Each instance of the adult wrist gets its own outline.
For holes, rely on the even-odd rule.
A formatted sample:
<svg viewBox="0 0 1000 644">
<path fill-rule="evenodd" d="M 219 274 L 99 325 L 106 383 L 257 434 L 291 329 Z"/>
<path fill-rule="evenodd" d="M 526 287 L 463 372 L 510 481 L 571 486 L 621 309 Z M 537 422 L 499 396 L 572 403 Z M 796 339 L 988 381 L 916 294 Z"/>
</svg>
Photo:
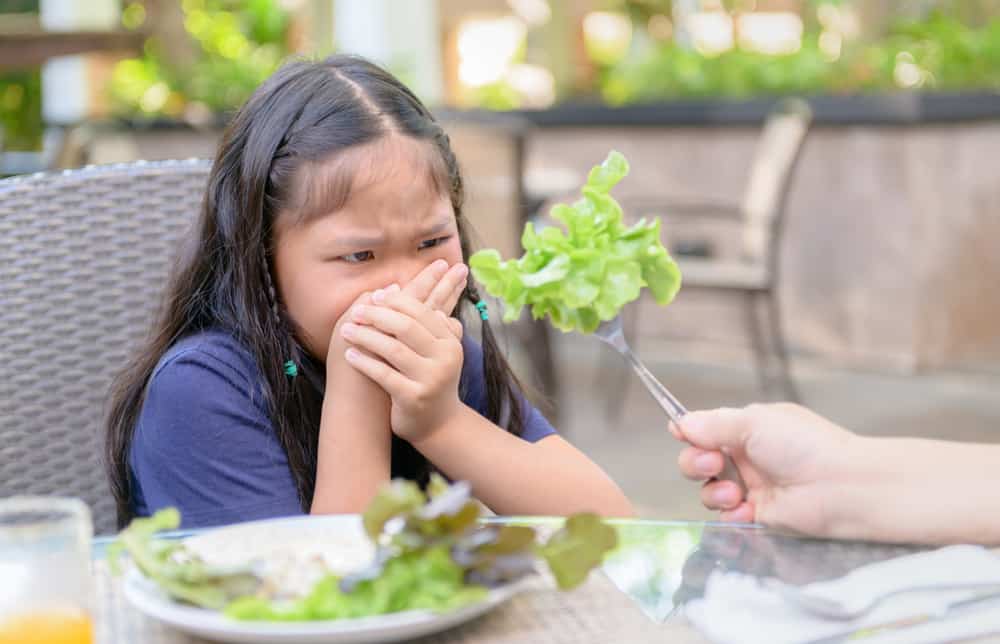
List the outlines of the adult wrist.
<svg viewBox="0 0 1000 644">
<path fill-rule="evenodd" d="M 851 433 L 844 440 L 843 447 L 831 464 L 831 471 L 827 473 L 827 480 L 832 484 L 826 509 L 828 521 L 827 530 L 828 536 L 847 539 L 887 539 L 878 517 L 879 513 L 887 510 L 886 504 L 892 502 L 887 497 L 895 480 L 904 474 L 899 469 L 899 462 L 893 458 L 888 442 L 885 438 L 863 436 Z"/>
</svg>

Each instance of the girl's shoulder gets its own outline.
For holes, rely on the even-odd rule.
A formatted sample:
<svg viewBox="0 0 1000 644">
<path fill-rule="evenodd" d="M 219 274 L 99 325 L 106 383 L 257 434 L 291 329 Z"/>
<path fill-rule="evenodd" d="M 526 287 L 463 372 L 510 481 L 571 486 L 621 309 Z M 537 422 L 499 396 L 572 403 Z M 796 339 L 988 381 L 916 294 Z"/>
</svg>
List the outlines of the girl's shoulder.
<svg viewBox="0 0 1000 644">
<path fill-rule="evenodd" d="M 221 328 L 210 328 L 196 332 L 177 341 L 163 354 L 153 372 L 151 380 L 152 385 L 180 377 L 189 380 L 193 375 L 197 380 L 211 381 L 220 379 L 244 391 L 257 389 L 260 379 L 260 372 L 250 350 L 231 333 Z"/>
<path fill-rule="evenodd" d="M 229 366 L 240 371 L 256 370 L 256 364 L 250 350 L 231 333 L 221 328 L 208 328 L 186 336 L 175 342 L 164 354 L 159 361 L 153 375 L 178 360 L 189 359 L 199 360 L 207 358 Z"/>
</svg>

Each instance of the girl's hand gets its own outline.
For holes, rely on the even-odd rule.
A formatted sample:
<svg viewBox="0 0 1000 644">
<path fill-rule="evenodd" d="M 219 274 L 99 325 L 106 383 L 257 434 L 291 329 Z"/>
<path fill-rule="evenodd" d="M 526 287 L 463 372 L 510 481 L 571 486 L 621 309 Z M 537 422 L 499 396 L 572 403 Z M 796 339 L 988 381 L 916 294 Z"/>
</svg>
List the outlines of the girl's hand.
<svg viewBox="0 0 1000 644">
<path fill-rule="evenodd" d="M 344 325 L 351 322 L 354 310 L 361 305 L 369 305 L 373 303 L 371 292 L 363 292 L 347 309 L 337 322 L 331 335 L 325 363 L 326 367 L 327 383 L 326 390 L 331 391 L 335 390 L 330 386 L 335 382 L 340 386 L 345 376 L 350 379 L 355 377 L 357 372 L 345 362 L 344 357 L 346 351 L 351 345 L 345 340 L 342 330 Z"/>
<path fill-rule="evenodd" d="M 462 407 L 457 391 L 463 360 L 461 341 L 461 326 L 450 323 L 448 315 L 405 293 L 386 289 L 373 294 L 373 305 L 363 304 L 352 307 L 352 321 L 344 324 L 339 332 L 352 346 L 344 354 L 348 363 L 382 387 L 391 397 L 391 426 L 394 433 L 412 443 L 423 439 L 448 422 Z"/>
<path fill-rule="evenodd" d="M 417 300 L 425 303 L 432 309 L 441 311 L 450 316 L 457 304 L 467 283 L 468 269 L 464 263 L 457 263 L 449 267 L 446 260 L 438 259 L 427 266 L 407 284 L 402 287 L 402 291 Z"/>
<path fill-rule="evenodd" d="M 457 263 L 449 267 L 446 261 L 442 259 L 438 259 L 426 267 L 412 280 L 402 288 L 403 292 L 424 303 L 432 309 L 444 313 L 448 318 L 448 322 L 453 332 L 461 339 L 462 333 L 461 324 L 458 319 L 451 316 L 467 284 L 468 268 L 465 264 Z"/>
</svg>

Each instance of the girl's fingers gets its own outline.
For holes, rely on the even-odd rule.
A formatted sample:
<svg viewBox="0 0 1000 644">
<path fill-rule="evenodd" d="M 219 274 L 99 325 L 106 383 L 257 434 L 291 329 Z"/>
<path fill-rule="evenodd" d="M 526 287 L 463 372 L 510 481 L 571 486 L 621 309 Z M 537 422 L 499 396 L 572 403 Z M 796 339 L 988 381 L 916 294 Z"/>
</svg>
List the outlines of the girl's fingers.
<svg viewBox="0 0 1000 644">
<path fill-rule="evenodd" d="M 425 304 L 404 293 L 390 293 L 384 290 L 373 294 L 373 300 L 376 304 L 393 309 L 411 318 L 419 323 L 438 339 L 452 339 L 454 335 L 447 321 L 447 315 L 440 315 Z"/>
<path fill-rule="evenodd" d="M 424 301 L 430 308 L 449 314 L 453 311 L 466 286 L 468 269 L 465 264 L 460 263 L 452 266 L 434 287 L 430 294 Z"/>
<path fill-rule="evenodd" d="M 463 336 L 464 330 L 461 321 L 456 318 L 452 317 L 446 316 L 446 322 L 450 330 L 456 339 L 461 340 Z"/>
<path fill-rule="evenodd" d="M 425 327 L 412 318 L 391 308 L 383 306 L 357 306 L 352 313 L 352 321 L 357 324 L 368 325 L 398 339 L 418 354 L 424 356 L 430 355 L 435 338 Z"/>
<path fill-rule="evenodd" d="M 406 376 L 415 377 L 427 368 L 426 360 L 403 342 L 398 339 L 369 326 L 364 326 L 352 323 L 345 323 L 341 332 L 348 342 L 366 351 L 376 358 L 380 359 Z"/>
<path fill-rule="evenodd" d="M 393 398 L 407 395 L 412 386 L 412 382 L 389 365 L 373 357 L 368 355 L 356 348 L 352 347 L 345 351 L 345 358 L 348 363 L 377 384 Z"/>
<path fill-rule="evenodd" d="M 702 487 L 701 494 L 701 500 L 706 507 L 713 510 L 735 510 L 744 500 L 742 493 L 738 485 L 731 481 L 727 481 L 714 480 L 708 482 Z"/>
<path fill-rule="evenodd" d="M 442 281 L 449 269 L 447 261 L 439 258 L 427 266 L 410 281 L 402 290 L 410 295 L 419 301 L 425 301 L 432 293 L 437 285 Z"/>
</svg>

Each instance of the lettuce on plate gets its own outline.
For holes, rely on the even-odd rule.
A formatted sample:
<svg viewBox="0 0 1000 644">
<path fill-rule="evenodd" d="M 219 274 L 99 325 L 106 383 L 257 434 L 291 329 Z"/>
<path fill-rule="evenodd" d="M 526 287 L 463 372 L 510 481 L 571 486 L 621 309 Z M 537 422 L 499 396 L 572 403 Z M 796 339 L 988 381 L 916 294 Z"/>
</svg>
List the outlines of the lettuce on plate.
<svg viewBox="0 0 1000 644">
<path fill-rule="evenodd" d="M 643 287 L 648 287 L 659 305 L 666 305 L 672 301 L 681 286 L 681 272 L 660 241 L 660 219 L 641 220 L 631 227 L 623 225 L 621 207 L 608 193 L 629 171 L 628 163 L 621 153 L 612 150 L 605 161 L 591 170 L 579 200 L 570 205 L 560 204 L 553 207 L 550 214 L 566 228 L 548 227 L 537 232 L 531 222 L 526 224 L 521 240 L 525 253 L 520 259 L 505 261 L 495 249 L 476 252 L 468 261 L 473 275 L 489 293 L 504 302 L 504 321 L 511 322 L 519 317 L 523 307 L 528 306 L 534 319 L 549 317 L 553 326 L 563 331 L 593 332 L 601 322 L 613 319 L 627 303 L 638 298 Z"/>
<path fill-rule="evenodd" d="M 210 566 L 187 550 L 180 541 L 156 539 L 157 532 L 177 529 L 180 524 L 180 513 L 174 508 L 166 508 L 147 518 L 136 518 L 118 536 L 115 542 L 108 546 L 107 557 L 112 570 L 120 572 L 119 557 L 126 552 L 138 570 L 170 596 L 182 602 L 213 609 L 222 609 L 235 598 L 254 592 L 261 586 L 261 580 L 252 566 L 230 567 Z"/>
<path fill-rule="evenodd" d="M 471 496 L 468 482 L 449 484 L 435 474 L 425 494 L 413 481 L 393 480 L 373 499 L 362 518 L 365 531 L 377 547 L 371 564 L 347 576 L 324 575 L 306 595 L 291 597 L 258 574 L 262 562 L 251 561 L 238 568 L 211 567 L 186 550 L 182 542 L 156 539 L 158 530 L 177 528 L 181 516 L 172 508 L 161 510 L 152 517 L 134 520 L 119 536 L 108 555 L 114 561 L 125 551 L 140 571 L 175 600 L 220 611 L 238 620 L 297 621 L 355 618 L 409 610 L 448 611 L 483 599 L 490 588 L 506 584 L 537 572 L 536 563 L 545 561 L 559 588 L 568 589 L 580 584 L 617 543 L 617 533 L 594 514 L 578 514 L 567 519 L 563 527 L 543 542 L 531 527 L 480 523 L 481 507 Z"/>
</svg>

